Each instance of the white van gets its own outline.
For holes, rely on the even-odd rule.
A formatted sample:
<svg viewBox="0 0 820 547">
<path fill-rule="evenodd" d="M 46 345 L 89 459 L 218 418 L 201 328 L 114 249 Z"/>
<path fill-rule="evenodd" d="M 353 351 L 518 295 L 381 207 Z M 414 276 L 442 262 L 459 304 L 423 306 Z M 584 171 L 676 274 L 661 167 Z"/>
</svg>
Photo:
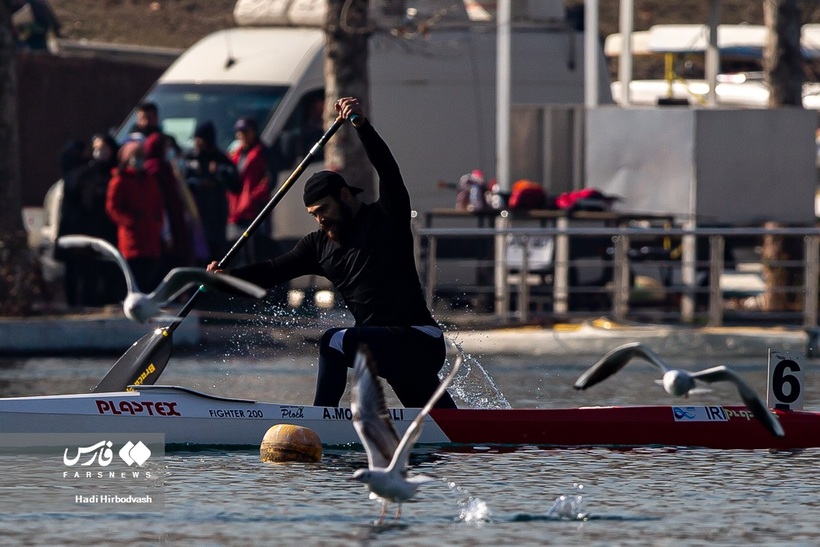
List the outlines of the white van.
<svg viewBox="0 0 820 547">
<path fill-rule="evenodd" d="M 382 33 L 373 34 L 369 42 L 369 68 L 370 96 L 366 112 L 397 158 L 410 192 L 414 208 L 421 212 L 454 205 L 455 193 L 440 188 L 437 181 L 457 181 L 462 174 L 481 168 L 490 178 L 495 174 L 496 66 L 496 31 L 494 22 L 465 22 L 432 29 L 427 36 L 409 40 Z M 233 139 L 232 126 L 239 116 L 253 115 L 259 123 L 263 142 L 273 145 L 284 130 L 297 126 L 303 118 L 303 110 L 313 97 L 323 95 L 323 31 L 318 28 L 277 26 L 234 28 L 209 35 L 187 50 L 160 78 L 144 99 L 158 104 L 163 130 L 174 136 L 183 148 L 191 146 L 196 123 L 210 119 L 216 124 L 218 144 L 225 150 Z M 583 104 L 583 34 L 555 21 L 546 24 L 514 26 L 512 37 L 512 104 Z M 315 227 L 301 204 L 301 191 L 290 192 L 274 212 L 273 233 L 276 239 L 295 239 Z M 603 103 L 612 101 L 602 51 L 600 95 Z M 135 113 L 122 126 L 120 137 L 126 135 L 134 121 Z M 364 198 L 373 198 L 372 190 Z"/>
</svg>

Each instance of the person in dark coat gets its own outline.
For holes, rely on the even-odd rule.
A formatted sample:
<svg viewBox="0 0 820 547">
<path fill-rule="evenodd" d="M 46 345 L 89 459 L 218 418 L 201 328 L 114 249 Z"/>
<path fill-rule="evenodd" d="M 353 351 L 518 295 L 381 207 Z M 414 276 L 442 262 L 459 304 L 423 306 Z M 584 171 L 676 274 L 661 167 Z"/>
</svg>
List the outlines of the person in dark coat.
<svg viewBox="0 0 820 547">
<path fill-rule="evenodd" d="M 81 174 L 79 184 L 84 213 L 84 224 L 81 233 L 103 239 L 117 246 L 117 231 L 115 225 L 106 213 L 107 192 L 113 169 L 117 167 L 118 142 L 109 134 L 99 133 L 92 136 L 91 143 L 92 157 Z M 89 268 L 88 282 L 83 294 L 86 305 L 100 306 L 120 302 L 126 293 L 126 286 L 122 275 L 117 265 L 107 261 L 102 261 Z"/>
<path fill-rule="evenodd" d="M 204 230 L 210 257 L 223 257 L 228 249 L 226 234 L 228 214 L 228 205 L 227 192 L 237 193 L 241 190 L 236 165 L 223 151 L 218 148 L 214 124 L 210 120 L 198 124 L 194 134 L 194 148 L 185 157 L 185 180 L 194 197 Z"/>
<path fill-rule="evenodd" d="M 79 234 L 84 233 L 89 212 L 84 206 L 83 193 L 81 187 L 82 176 L 87 167 L 89 160 L 89 154 L 87 144 L 81 140 L 76 139 L 68 142 L 60 153 L 60 164 L 63 186 L 63 195 L 60 205 L 60 216 L 57 233 L 58 237 L 71 234 Z M 85 304 L 83 294 L 90 268 L 86 260 L 57 247 L 54 252 L 54 257 L 64 263 L 63 286 L 67 305 L 71 308 L 81 307 Z"/>
</svg>

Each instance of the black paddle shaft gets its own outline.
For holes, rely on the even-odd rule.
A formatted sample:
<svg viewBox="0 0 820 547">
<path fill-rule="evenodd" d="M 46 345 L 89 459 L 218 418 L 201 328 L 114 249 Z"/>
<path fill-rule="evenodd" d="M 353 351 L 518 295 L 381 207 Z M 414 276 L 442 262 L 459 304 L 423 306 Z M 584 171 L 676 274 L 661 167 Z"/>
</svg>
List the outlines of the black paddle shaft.
<svg viewBox="0 0 820 547">
<path fill-rule="evenodd" d="M 132 345 L 111 368 L 92 391 L 96 393 L 126 390 L 130 385 L 153 385 L 162 373 L 170 358 L 172 345 L 172 333 L 189 313 L 203 291 L 201 286 L 179 311 L 177 315 L 179 319 L 166 327 L 145 335 Z M 247 229 L 218 264 L 218 268 L 224 268 L 239 251 L 264 220 L 283 198 L 319 152 L 344 123 L 344 118 L 338 117 L 331 126 L 311 149 L 293 172 L 277 191 Z"/>
</svg>

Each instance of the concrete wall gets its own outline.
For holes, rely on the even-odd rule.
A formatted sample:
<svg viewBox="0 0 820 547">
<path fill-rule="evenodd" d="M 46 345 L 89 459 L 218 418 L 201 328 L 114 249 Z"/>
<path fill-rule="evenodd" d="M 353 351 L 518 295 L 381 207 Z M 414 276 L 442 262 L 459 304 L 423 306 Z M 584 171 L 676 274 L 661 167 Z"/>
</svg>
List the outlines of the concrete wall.
<svg viewBox="0 0 820 547">
<path fill-rule="evenodd" d="M 583 105 L 569 105 L 552 104 L 548 105 L 516 105 L 511 108 L 510 139 L 510 179 L 513 183 L 521 178 L 531 180 L 541 183 L 549 195 L 556 195 L 583 187 L 582 173 L 583 155 Z"/>
<path fill-rule="evenodd" d="M 696 109 L 684 107 L 655 107 L 639 108 L 601 107 L 587 111 L 586 185 L 625 198 L 616 204 L 617 210 L 673 214 L 682 219 L 695 218 L 700 225 L 721 224 L 758 224 L 770 220 L 799 225 L 814 225 L 814 199 L 816 183 L 815 154 L 816 112 L 799 109 L 736 110 L 722 109 Z"/>
<path fill-rule="evenodd" d="M 705 219 L 714 218 L 734 223 L 761 223 L 770 220 L 791 224 L 815 224 L 814 200 L 816 185 L 816 153 L 815 134 L 817 123 L 816 111 L 797 109 L 778 109 L 774 110 L 740 110 L 696 111 L 697 175 L 697 214 Z"/>
</svg>

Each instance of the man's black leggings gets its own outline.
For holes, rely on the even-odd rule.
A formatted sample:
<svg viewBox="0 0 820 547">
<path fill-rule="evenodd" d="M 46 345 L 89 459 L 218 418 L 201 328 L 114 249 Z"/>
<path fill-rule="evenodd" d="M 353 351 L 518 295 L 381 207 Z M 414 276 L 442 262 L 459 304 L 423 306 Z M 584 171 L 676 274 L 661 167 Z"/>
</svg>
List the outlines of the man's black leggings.
<svg viewBox="0 0 820 547">
<path fill-rule="evenodd" d="M 338 406 L 347 384 L 347 369 L 352 368 L 360 342 L 367 344 L 376 363 L 378 374 L 388 382 L 403 405 L 409 408 L 419 408 L 424 406 L 440 384 L 438 373 L 444 363 L 446 352 L 443 334 L 436 327 L 423 327 L 427 333 L 414 327 L 351 327 L 331 329 L 325 332 L 320 340 L 319 365 L 314 406 Z M 457 408 L 452 398 L 445 392 L 435 406 L 439 408 Z"/>
</svg>

